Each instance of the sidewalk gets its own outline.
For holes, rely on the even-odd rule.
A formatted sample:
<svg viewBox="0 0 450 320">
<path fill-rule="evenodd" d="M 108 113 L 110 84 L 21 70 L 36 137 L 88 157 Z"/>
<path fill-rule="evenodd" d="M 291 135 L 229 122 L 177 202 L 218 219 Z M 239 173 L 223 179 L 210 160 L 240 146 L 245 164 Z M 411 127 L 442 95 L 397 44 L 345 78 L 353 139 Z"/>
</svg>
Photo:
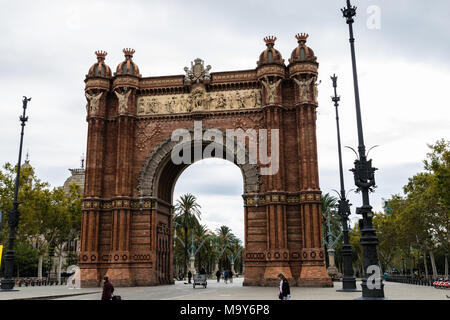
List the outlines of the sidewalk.
<svg viewBox="0 0 450 320">
<path fill-rule="evenodd" d="M 175 285 L 168 285 L 148 287 L 115 287 L 115 294 L 120 295 L 123 300 L 277 300 L 275 287 L 254 287 L 242 286 L 243 278 L 235 278 L 232 284 L 226 284 L 222 281 L 218 283 L 214 280 L 208 280 L 208 285 L 206 289 L 202 287 L 193 288 L 191 284 L 186 284 L 182 281 L 176 281 Z M 0 291 L 0 300 L 21 299 L 71 300 L 100 300 L 102 288 L 69 289 L 65 286 L 42 286 L 40 287 L 17 287 L 18 291 L 4 292 Z M 450 290 L 444 290 L 421 286 L 389 282 L 385 282 L 384 292 L 387 299 L 392 300 L 449 300 L 446 295 L 450 296 Z M 291 287 L 291 295 L 293 300 L 354 300 L 361 297 L 361 292 L 342 293 L 335 290 L 342 288 L 342 283 L 334 283 L 334 288 L 323 288 Z M 360 290 L 360 281 L 357 286 Z"/>
<path fill-rule="evenodd" d="M 4 291 L 0 290 L 0 300 L 6 300 L 29 299 L 51 299 L 65 297 L 74 297 L 86 294 L 98 293 L 99 291 L 101 294 L 102 288 L 92 288 L 70 289 L 64 285 L 57 285 L 55 286 L 36 286 L 20 287 L 16 286 L 13 291 Z"/>
</svg>

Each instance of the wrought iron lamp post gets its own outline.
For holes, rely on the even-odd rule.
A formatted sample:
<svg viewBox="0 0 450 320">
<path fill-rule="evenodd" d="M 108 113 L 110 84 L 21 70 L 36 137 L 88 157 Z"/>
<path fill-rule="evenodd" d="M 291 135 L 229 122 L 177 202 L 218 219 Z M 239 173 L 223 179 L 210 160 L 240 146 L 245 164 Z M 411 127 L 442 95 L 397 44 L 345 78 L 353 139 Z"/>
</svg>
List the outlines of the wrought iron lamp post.
<svg viewBox="0 0 450 320">
<path fill-rule="evenodd" d="M 28 119 L 26 116 L 26 112 L 27 104 L 31 99 L 24 96 L 22 102 L 23 100 L 23 113 L 20 117 L 21 125 L 21 136 L 20 141 L 18 161 L 15 185 L 14 195 L 13 206 L 12 210 L 8 213 L 8 224 L 10 228 L 9 237 L 8 249 L 5 255 L 5 270 L 4 277 L 1 281 L 1 290 L 12 290 L 15 284 L 13 277 L 14 262 L 15 258 L 14 247 L 15 234 L 19 221 L 20 212 L 19 211 L 18 194 L 20 174 L 23 141 L 24 129 L 26 123 Z"/>
<path fill-rule="evenodd" d="M 341 10 L 344 17 L 349 27 L 351 56 L 353 73 L 355 101 L 357 121 L 358 139 L 358 149 L 359 157 L 354 162 L 355 168 L 351 170 L 354 175 L 355 184 L 362 195 L 362 206 L 355 209 L 356 213 L 362 215 L 363 219 L 363 223 L 362 234 L 360 242 L 363 248 L 364 256 L 364 273 L 362 281 L 362 298 L 384 298 L 384 285 L 381 278 L 381 270 L 377 273 L 378 262 L 377 249 L 378 239 L 372 224 L 373 213 L 369 198 L 369 193 L 375 186 L 375 170 L 378 170 L 372 166 L 372 160 L 367 160 L 366 150 L 364 142 L 361 115 L 359 93 L 356 63 L 354 41 L 353 26 L 354 20 L 353 18 L 356 14 L 356 7 L 351 5 L 350 0 L 346 1 L 347 6 Z M 368 274 L 368 268 L 376 272 L 373 274 Z M 368 286 L 369 276 L 372 279 Z"/>
<path fill-rule="evenodd" d="M 448 249 L 446 249 L 445 256 L 445 278 L 449 279 L 448 278 L 449 273 L 448 266 Z"/>
<path fill-rule="evenodd" d="M 401 258 L 402 262 L 402 275 L 405 275 L 405 260 L 402 256 L 402 260 Z"/>
<path fill-rule="evenodd" d="M 344 265 L 344 272 L 342 281 L 343 283 L 342 290 L 337 291 L 350 292 L 360 291 L 356 289 L 356 282 L 352 265 L 352 248 L 349 242 L 349 237 L 348 222 L 350 214 L 351 214 L 349 201 L 346 197 L 344 182 L 341 146 L 339 120 L 338 109 L 340 98 L 337 94 L 337 76 L 334 74 L 331 78 L 333 83 L 334 93 L 332 100 L 334 103 L 336 115 L 338 151 L 339 161 L 340 184 L 340 188 L 338 204 L 338 215 L 342 218 L 342 222 L 344 241 L 342 248 L 342 253 Z"/>
</svg>

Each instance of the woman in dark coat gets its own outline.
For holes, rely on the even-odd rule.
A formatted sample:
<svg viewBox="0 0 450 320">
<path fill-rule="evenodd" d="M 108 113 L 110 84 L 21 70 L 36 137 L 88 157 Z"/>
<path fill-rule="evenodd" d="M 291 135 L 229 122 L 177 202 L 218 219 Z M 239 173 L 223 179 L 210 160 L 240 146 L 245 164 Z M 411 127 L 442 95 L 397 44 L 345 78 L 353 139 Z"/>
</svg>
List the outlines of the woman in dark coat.
<svg viewBox="0 0 450 320">
<path fill-rule="evenodd" d="M 278 277 L 280 280 L 280 284 L 278 289 L 279 291 L 279 299 L 284 300 L 290 300 L 290 290 L 289 283 L 286 278 L 281 272 L 278 276 Z"/>
<path fill-rule="evenodd" d="M 101 300 L 111 300 L 112 296 L 113 291 L 114 293 L 114 288 L 112 284 L 107 276 L 105 276 L 104 279 L 103 291 L 102 295 Z"/>
<path fill-rule="evenodd" d="M 217 281 L 218 282 L 220 282 L 221 273 L 218 269 L 216 273 Z"/>
</svg>

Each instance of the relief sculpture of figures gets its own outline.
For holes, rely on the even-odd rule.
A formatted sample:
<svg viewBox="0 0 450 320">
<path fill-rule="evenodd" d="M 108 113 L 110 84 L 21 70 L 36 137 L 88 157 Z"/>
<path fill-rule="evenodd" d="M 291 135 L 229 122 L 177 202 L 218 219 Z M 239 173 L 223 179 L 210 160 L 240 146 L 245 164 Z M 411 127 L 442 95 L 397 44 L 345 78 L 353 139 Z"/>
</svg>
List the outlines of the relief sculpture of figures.
<svg viewBox="0 0 450 320">
<path fill-rule="evenodd" d="M 281 79 L 274 83 L 273 81 L 271 82 L 270 83 L 267 76 L 265 77 L 266 81 L 263 80 L 262 83 L 266 89 L 266 90 L 268 97 L 268 103 L 271 104 L 275 103 L 275 101 L 276 91 L 281 81 Z"/>
<path fill-rule="evenodd" d="M 101 96 L 102 96 L 103 92 L 98 93 L 97 95 L 93 94 L 91 95 L 86 92 L 85 95 L 89 103 L 86 106 L 87 112 L 90 113 L 95 113 L 97 112 Z M 89 104 L 90 106 L 90 111 L 89 108 Z"/>
<path fill-rule="evenodd" d="M 171 98 L 173 99 L 168 100 L 166 104 L 166 108 L 168 113 L 173 113 L 175 112 L 176 98 L 174 97 Z"/>
<path fill-rule="evenodd" d="M 242 109 L 257 108 L 261 106 L 261 89 L 251 89 L 231 91 L 215 92 L 207 92 L 203 89 L 198 88 L 193 90 L 190 94 L 160 95 L 156 96 L 142 96 L 138 97 L 137 102 L 138 107 L 137 112 L 138 115 L 183 113 L 195 111 L 208 111 L 234 109 L 238 110 Z M 276 89 L 277 83 L 271 83 Z"/>
<path fill-rule="evenodd" d="M 236 94 L 237 109 L 242 109 L 246 107 L 244 99 L 239 93 L 238 91 Z"/>
<path fill-rule="evenodd" d="M 313 95 L 313 99 L 316 104 L 318 103 L 318 85 L 320 85 L 321 81 L 321 80 L 318 82 L 316 82 L 317 78 L 315 77 L 314 76 L 314 80 Z"/>
<path fill-rule="evenodd" d="M 142 114 L 146 113 L 146 109 L 144 100 L 140 100 L 138 104 L 138 111 L 137 109 L 138 114 Z"/>
<path fill-rule="evenodd" d="M 127 106 L 128 98 L 131 92 L 131 91 L 126 92 L 128 93 L 121 94 L 116 91 L 114 91 L 118 99 L 119 103 L 119 113 L 121 114 L 126 112 L 127 110 Z"/>
<path fill-rule="evenodd" d="M 292 79 L 298 84 L 299 88 L 299 96 L 301 101 L 304 102 L 308 101 L 308 95 L 310 90 L 309 89 L 312 82 L 315 81 L 315 77 L 313 77 L 308 80 L 304 79 L 299 81 L 298 79 L 294 78 Z"/>
<path fill-rule="evenodd" d="M 224 109 L 226 106 L 226 100 L 225 96 L 221 93 L 220 93 L 217 98 L 217 101 L 216 108 L 220 109 Z"/>
</svg>

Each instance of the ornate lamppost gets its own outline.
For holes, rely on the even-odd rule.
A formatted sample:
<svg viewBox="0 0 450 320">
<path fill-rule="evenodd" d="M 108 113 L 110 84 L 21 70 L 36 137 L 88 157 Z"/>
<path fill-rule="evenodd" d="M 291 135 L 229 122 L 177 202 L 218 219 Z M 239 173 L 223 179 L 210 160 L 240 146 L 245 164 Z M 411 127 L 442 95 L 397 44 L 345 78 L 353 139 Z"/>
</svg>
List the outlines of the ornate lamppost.
<svg viewBox="0 0 450 320">
<path fill-rule="evenodd" d="M 12 210 L 8 213 L 8 224 L 10 228 L 9 237 L 8 249 L 5 255 L 5 275 L 1 282 L 1 290 L 12 290 L 15 284 L 13 277 L 14 262 L 15 258 L 14 247 L 15 234 L 19 221 L 20 212 L 19 211 L 18 194 L 20 174 L 23 141 L 24 129 L 26 123 L 28 119 L 26 116 L 26 112 L 27 104 L 31 99 L 24 96 L 22 102 L 23 100 L 23 113 L 20 117 L 21 127 L 21 136 L 20 141 L 18 161 L 15 185 L 14 195 L 13 206 Z"/>
<path fill-rule="evenodd" d="M 363 248 L 364 256 L 364 274 L 362 280 L 362 298 L 384 298 L 384 285 L 381 278 L 381 271 L 378 266 L 377 246 L 378 240 L 375 230 L 372 224 L 373 213 L 369 198 L 369 193 L 375 186 L 375 170 L 378 170 L 372 166 L 372 160 L 367 160 L 366 150 L 364 142 L 361 115 L 359 93 L 356 63 L 354 41 L 353 26 L 354 20 L 353 18 L 356 14 L 356 7 L 351 5 L 350 0 L 346 1 L 347 6 L 341 10 L 344 17 L 349 27 L 351 56 L 353 73 L 355 101 L 357 121 L 358 137 L 358 150 L 359 156 L 354 162 L 355 168 L 350 170 L 354 173 L 354 180 L 357 187 L 357 192 L 360 191 L 362 195 L 362 206 L 355 209 L 356 213 L 362 215 L 363 221 L 361 233 L 362 233 L 360 242 Z M 371 282 L 368 286 L 368 279 L 370 276 Z"/>
<path fill-rule="evenodd" d="M 446 249 L 445 256 L 445 278 L 449 279 L 448 278 L 449 273 L 448 266 L 448 249 Z"/>
<path fill-rule="evenodd" d="M 344 265 L 343 284 L 342 290 L 337 290 L 341 292 L 351 292 L 360 291 L 356 289 L 356 282 L 352 265 L 352 248 L 349 242 L 349 237 L 348 222 L 350 214 L 351 214 L 349 201 L 346 197 L 344 182 L 341 146 L 339 120 L 338 109 L 340 98 L 337 94 L 337 77 L 335 74 L 331 77 L 334 90 L 334 96 L 331 98 L 334 103 L 336 115 L 338 151 L 339 161 L 340 184 L 340 188 L 338 204 L 338 213 L 342 220 L 343 233 L 344 239 L 342 249 L 342 253 Z"/>
</svg>

